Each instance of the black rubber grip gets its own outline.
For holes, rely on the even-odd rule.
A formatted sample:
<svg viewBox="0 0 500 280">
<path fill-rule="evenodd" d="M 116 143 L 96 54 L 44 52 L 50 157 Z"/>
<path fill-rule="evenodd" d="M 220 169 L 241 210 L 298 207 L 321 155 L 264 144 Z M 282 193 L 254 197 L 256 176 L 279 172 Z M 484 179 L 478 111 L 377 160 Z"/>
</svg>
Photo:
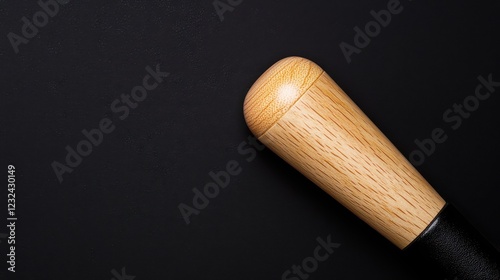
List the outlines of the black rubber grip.
<svg viewBox="0 0 500 280">
<path fill-rule="evenodd" d="M 447 279 L 478 280 L 500 280 L 500 254 L 477 230 L 473 228 L 459 212 L 451 204 L 447 204 L 433 221 L 414 241 L 402 251 L 406 254 L 427 258 L 437 267 L 441 270 Z"/>
</svg>

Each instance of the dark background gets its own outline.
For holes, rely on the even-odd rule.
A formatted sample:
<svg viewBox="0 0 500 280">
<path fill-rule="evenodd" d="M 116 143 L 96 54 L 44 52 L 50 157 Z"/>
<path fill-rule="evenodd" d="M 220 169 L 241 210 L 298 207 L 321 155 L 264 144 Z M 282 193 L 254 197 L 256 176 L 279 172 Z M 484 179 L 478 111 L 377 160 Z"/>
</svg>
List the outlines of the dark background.
<svg viewBox="0 0 500 280">
<path fill-rule="evenodd" d="M 388 1 L 244 1 L 220 20 L 211 1 L 74 1 L 60 7 L 59 13 L 15 54 L 6 34 L 13 32 L 20 35 L 23 15 L 30 19 L 40 8 L 35 1 L 5 1 L 0 4 L 1 126 L 1 168 L 6 179 L 7 164 L 15 164 L 17 177 L 16 198 L 16 273 L 7 273 L 7 239 L 0 239 L 1 279 L 117 279 L 111 271 L 123 269 L 136 280 L 153 279 L 280 279 L 283 272 L 312 254 L 318 236 L 342 244 L 308 279 L 444 279 L 418 264 L 413 264 L 394 246 L 268 150 L 263 151 L 250 163 L 236 149 L 250 134 L 243 119 L 242 105 L 246 92 L 259 75 L 279 59 L 292 55 L 307 57 L 324 68 L 406 156 L 417 147 L 413 140 L 428 138 L 435 127 L 442 127 L 449 137 L 418 169 L 447 201 L 453 203 L 496 247 L 500 248 L 499 159 L 499 99 L 496 92 L 454 131 L 443 119 L 443 112 L 473 93 L 480 75 L 500 81 L 499 1 L 401 1 L 403 9 L 360 54 L 353 55 L 351 64 L 347 63 L 338 45 L 343 41 L 352 45 L 355 25 L 362 28 L 371 19 L 370 10 L 386 9 Z M 179 203 L 192 204 L 193 190 L 210 182 L 209 172 L 222 170 L 230 159 L 239 161 L 243 171 L 187 225 L 178 210 Z M 66 144 L 73 147 L 84 138 L 80 130 L 96 128 L 103 117 L 111 118 L 116 127 L 71 174 L 64 174 L 60 184 L 50 164 L 54 161 L 64 162 Z M 158 64 L 171 75 L 121 122 L 110 110 L 111 102 L 142 83 L 146 67 Z M 6 224 L 7 183 L 1 189 L 1 224 Z M 0 226 L 0 233 L 7 233 L 6 226 Z"/>
</svg>

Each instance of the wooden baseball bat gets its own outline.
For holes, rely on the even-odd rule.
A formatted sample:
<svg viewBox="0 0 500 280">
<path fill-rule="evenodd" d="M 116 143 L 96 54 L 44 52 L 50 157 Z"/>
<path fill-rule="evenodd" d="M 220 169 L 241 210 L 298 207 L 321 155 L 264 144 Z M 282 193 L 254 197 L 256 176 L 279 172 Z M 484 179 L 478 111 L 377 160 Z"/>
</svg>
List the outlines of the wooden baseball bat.
<svg viewBox="0 0 500 280">
<path fill-rule="evenodd" d="M 244 114 L 247 125 L 255 136 L 265 145 L 394 244 L 405 251 L 426 256 L 441 267 L 447 276 L 467 279 L 500 279 L 499 252 L 465 221 L 458 211 L 444 200 L 390 141 L 343 91 L 318 65 L 306 59 L 298 57 L 288 57 L 274 64 L 253 84 L 244 101 Z"/>
</svg>

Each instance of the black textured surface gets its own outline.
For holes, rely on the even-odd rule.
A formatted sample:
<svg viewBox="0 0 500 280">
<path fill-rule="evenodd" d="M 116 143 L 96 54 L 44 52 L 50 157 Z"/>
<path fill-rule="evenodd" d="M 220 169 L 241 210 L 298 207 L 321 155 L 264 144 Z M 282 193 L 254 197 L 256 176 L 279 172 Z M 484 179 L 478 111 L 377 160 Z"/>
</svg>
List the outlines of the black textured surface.
<svg viewBox="0 0 500 280">
<path fill-rule="evenodd" d="M 0 180 L 4 181 L 0 189 L 0 279 L 63 279 L 119 279 L 114 273 L 125 272 L 140 279 L 281 279 L 284 273 L 313 254 L 320 238 L 341 244 L 307 279 L 438 280 L 444 279 L 402 257 L 403 253 L 268 150 L 258 151 L 258 146 L 251 146 L 242 113 L 243 98 L 251 85 L 275 61 L 294 54 L 311 59 L 324 68 L 407 157 L 416 148 L 415 139 L 429 138 L 434 128 L 442 128 L 448 136 L 418 168 L 431 184 L 498 248 L 500 248 L 499 174 L 498 169 L 500 126 L 498 89 L 471 114 L 448 122 L 443 119 L 444 112 L 474 93 L 480 75 L 500 80 L 499 1 L 463 1 L 443 2 L 427 0 L 400 1 L 404 9 L 348 64 L 339 47 L 340 42 L 353 43 L 354 26 L 363 26 L 373 18 L 369 11 L 387 9 L 387 0 L 244 1 L 220 20 L 211 1 L 136 0 L 108 1 L 88 0 L 62 4 L 57 14 L 15 54 L 6 34 L 21 34 L 23 16 L 31 19 L 40 8 L 36 1 L 3 1 L 0 5 Z M 84 137 L 81 131 L 95 129 L 103 118 L 111 119 L 116 128 L 60 183 L 50 164 L 65 161 L 67 146 L 75 147 Z M 201 189 L 212 180 L 210 172 L 223 170 L 232 159 L 239 163 L 242 171 L 186 225 L 178 207 L 180 203 L 192 204 L 193 188 Z M 142 82 L 147 66 L 156 67 L 171 74 L 122 120 L 110 108 L 113 102 Z M 7 164 L 16 165 L 17 274 L 7 274 L 8 243 L 6 238 L 7 188 L 5 184 Z"/>
<path fill-rule="evenodd" d="M 457 277 L 460 279 L 469 279 L 496 280 L 500 279 L 500 255 L 496 249 L 475 229 L 470 224 L 451 204 L 447 204 L 435 219 L 424 232 L 415 239 L 409 246 L 404 249 L 405 253 L 416 258 L 428 258 L 431 265 L 440 269 L 446 277 L 452 278 Z"/>
</svg>

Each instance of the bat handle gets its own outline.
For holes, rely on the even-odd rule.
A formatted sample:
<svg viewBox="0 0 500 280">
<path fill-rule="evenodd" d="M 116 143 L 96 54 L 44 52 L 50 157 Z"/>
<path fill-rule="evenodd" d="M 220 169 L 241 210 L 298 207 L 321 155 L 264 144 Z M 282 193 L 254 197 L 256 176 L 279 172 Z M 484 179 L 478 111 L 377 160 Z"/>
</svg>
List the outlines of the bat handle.
<svg viewBox="0 0 500 280">
<path fill-rule="evenodd" d="M 451 269 L 458 276 L 477 275 L 481 271 L 497 278 L 464 278 L 469 279 L 500 279 L 497 260 L 481 239 L 458 215 L 375 125 L 333 80 L 315 63 L 301 57 L 290 57 L 279 61 L 267 70 L 253 85 L 246 96 L 243 109 L 246 122 L 253 134 L 265 145 L 399 248 L 409 252 L 422 251 Z M 475 261 L 482 263 L 471 268 Z"/>
</svg>

